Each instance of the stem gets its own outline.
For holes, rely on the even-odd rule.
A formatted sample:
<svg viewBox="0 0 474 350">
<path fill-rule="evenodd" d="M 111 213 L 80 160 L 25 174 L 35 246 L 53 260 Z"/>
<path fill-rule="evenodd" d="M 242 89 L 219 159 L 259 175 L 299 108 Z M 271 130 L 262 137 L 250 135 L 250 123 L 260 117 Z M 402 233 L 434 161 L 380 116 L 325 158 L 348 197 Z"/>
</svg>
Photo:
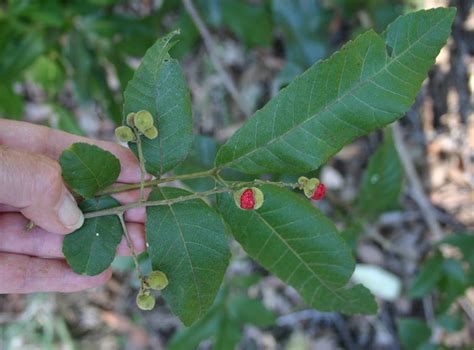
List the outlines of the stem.
<svg viewBox="0 0 474 350">
<path fill-rule="evenodd" d="M 144 187 L 145 179 L 144 181 L 145 172 L 144 159 L 140 135 L 137 130 L 136 131 L 134 127 L 134 132 L 136 137 L 136 141 L 138 152 L 138 157 L 140 165 L 140 182 L 139 186 L 140 190 L 140 202 L 144 202 Z"/>
<path fill-rule="evenodd" d="M 142 182 L 144 187 L 152 187 L 162 183 L 167 183 L 176 181 L 181 180 L 191 179 L 203 177 L 214 177 L 215 175 L 216 168 L 214 168 L 209 170 L 200 172 L 193 173 L 174 176 L 146 181 Z M 96 196 L 111 194 L 133 190 L 141 188 L 141 183 L 135 183 L 133 184 L 129 184 L 113 187 L 111 187 L 97 193 Z"/>
<path fill-rule="evenodd" d="M 118 215 L 122 215 L 127 210 L 137 208 L 153 206 L 168 205 L 195 199 L 202 199 L 215 194 L 232 192 L 237 189 L 247 186 L 252 186 L 268 184 L 281 187 L 298 188 L 300 184 L 296 183 L 274 182 L 266 180 L 257 180 L 245 182 L 225 182 L 219 175 L 214 176 L 221 179 L 225 183 L 226 187 L 220 188 L 216 188 L 207 191 L 194 193 L 189 195 L 169 199 L 149 201 L 140 201 L 112 208 L 104 209 L 92 212 L 85 213 L 84 215 L 85 219 L 103 216 Z M 207 171 L 206 174 L 210 175 L 211 171 Z M 211 173 L 214 174 L 214 168 Z M 169 177 L 168 181 L 172 181 Z M 187 175 L 193 175 L 192 173 Z"/>
<path fill-rule="evenodd" d="M 119 218 L 129 250 L 130 250 L 132 258 L 134 262 L 135 266 L 139 279 L 143 281 L 144 277 L 141 271 L 137 256 L 134 247 L 133 242 L 128 232 L 123 216 L 123 212 L 116 215 L 119 217 Z"/>
<path fill-rule="evenodd" d="M 92 212 L 85 213 L 84 216 L 86 219 L 96 217 L 112 215 L 122 215 L 124 211 L 131 209 L 144 207 L 164 205 L 169 205 L 185 201 L 204 198 L 214 194 L 232 192 L 234 188 L 222 188 L 220 189 L 215 189 L 203 192 L 195 193 L 190 195 L 178 197 L 170 199 L 149 201 L 137 202 L 132 203 L 112 208 L 100 210 Z"/>
</svg>

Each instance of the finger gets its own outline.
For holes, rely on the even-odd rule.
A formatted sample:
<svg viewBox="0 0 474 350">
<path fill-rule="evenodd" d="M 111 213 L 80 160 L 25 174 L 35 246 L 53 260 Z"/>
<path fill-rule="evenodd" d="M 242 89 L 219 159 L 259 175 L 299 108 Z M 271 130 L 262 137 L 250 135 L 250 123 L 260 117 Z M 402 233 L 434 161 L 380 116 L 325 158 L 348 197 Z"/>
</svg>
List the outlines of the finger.
<svg viewBox="0 0 474 350">
<path fill-rule="evenodd" d="M 134 248 L 136 254 L 139 254 L 145 251 L 146 249 L 145 228 L 144 225 L 136 223 L 127 223 L 126 226 Z M 117 255 L 122 256 L 128 256 L 132 255 L 127 243 L 125 236 L 120 243 L 117 249 Z"/>
<path fill-rule="evenodd" d="M 0 204 L 0 212 L 17 212 L 19 211 L 18 208 L 17 208 L 10 206 L 2 204 Z"/>
<path fill-rule="evenodd" d="M 18 208 L 24 216 L 31 220 L 37 225 L 50 232 L 61 234 L 67 234 L 82 226 L 84 218 L 74 199 L 63 183 L 59 164 L 53 160 L 43 155 L 35 155 L 0 147 L 0 203 Z"/>
<path fill-rule="evenodd" d="M 24 122 L 0 119 L 0 146 L 1 144 L 27 152 L 46 155 L 54 159 L 58 159 L 63 150 L 68 147 L 73 143 L 80 142 L 94 144 L 111 152 L 121 161 L 121 171 L 118 182 L 140 182 L 140 170 L 138 161 L 130 150 L 116 143 L 94 140 L 87 138 L 70 134 L 42 126 Z"/>
<path fill-rule="evenodd" d="M 111 268 L 96 276 L 85 276 L 74 273 L 63 260 L 49 259 L 44 259 L 16 254 L 0 253 L 0 285 L 0 293 L 22 293 L 45 292 L 73 292 L 98 286 L 103 284 L 111 278 Z"/>
<path fill-rule="evenodd" d="M 50 233 L 38 227 L 34 228 L 24 234 L 23 230 L 28 221 L 20 213 L 6 213 L 0 215 L 0 252 L 14 253 L 39 257 L 60 258 L 64 258 L 62 250 L 64 236 L 56 234 Z M 131 223 L 127 223 L 127 228 L 137 254 L 142 253 L 145 249 L 145 230 L 143 224 Z M 131 255 L 125 238 L 123 238 L 117 249 L 117 255 Z"/>
<path fill-rule="evenodd" d="M 146 219 L 146 211 L 144 207 L 138 208 L 130 209 L 125 212 L 125 220 L 129 222 L 145 223 Z M 122 192 L 111 195 L 122 204 L 127 204 L 137 202 L 139 199 L 139 190 L 131 190 L 133 191 Z M 145 199 L 151 191 L 151 188 L 145 188 Z"/>
</svg>

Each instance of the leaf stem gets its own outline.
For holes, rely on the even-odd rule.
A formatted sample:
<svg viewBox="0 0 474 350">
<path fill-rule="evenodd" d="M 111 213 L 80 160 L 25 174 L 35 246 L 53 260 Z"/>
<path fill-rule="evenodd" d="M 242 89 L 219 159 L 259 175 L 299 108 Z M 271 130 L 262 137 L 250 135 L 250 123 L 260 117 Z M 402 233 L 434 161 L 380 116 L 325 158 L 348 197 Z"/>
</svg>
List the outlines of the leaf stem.
<svg viewBox="0 0 474 350">
<path fill-rule="evenodd" d="M 142 282 L 144 279 L 144 277 L 141 271 L 140 267 L 136 253 L 133 242 L 129 234 L 124 220 L 123 213 L 124 212 L 119 212 L 121 213 L 117 213 L 117 215 L 120 221 L 128 247 L 131 253 L 132 258 L 134 262 L 135 268 L 137 272 L 139 278 Z"/>
<path fill-rule="evenodd" d="M 153 206 L 168 205 L 195 199 L 203 199 L 212 195 L 222 193 L 229 193 L 246 186 L 256 186 L 268 184 L 281 187 L 285 187 L 294 189 L 299 187 L 298 183 L 275 182 L 267 180 L 263 180 L 257 179 L 253 181 L 241 182 L 228 182 L 224 180 L 219 176 L 215 174 L 215 178 L 222 182 L 226 186 L 221 188 L 214 188 L 214 189 L 202 192 L 198 192 L 188 195 L 169 199 L 149 201 L 140 201 L 106 209 L 85 213 L 84 215 L 86 219 L 96 217 L 114 215 L 122 215 L 127 210 L 137 208 Z M 207 173 L 209 177 L 212 170 L 214 174 L 214 168 L 209 171 L 201 173 L 200 174 Z M 199 174 L 197 173 L 193 174 L 186 174 L 189 176 Z"/>
<path fill-rule="evenodd" d="M 144 177 L 146 172 L 144 162 L 144 158 L 141 140 L 140 135 L 137 130 L 136 131 L 134 127 L 133 129 L 136 137 L 136 141 L 138 152 L 138 157 L 140 165 L 140 182 L 139 186 L 140 190 L 140 202 L 144 202 L 144 189 L 145 181 Z"/>
<path fill-rule="evenodd" d="M 146 181 L 142 182 L 144 187 L 151 187 L 155 186 L 159 184 L 172 182 L 182 180 L 192 179 L 204 177 L 215 177 L 216 168 L 214 168 L 209 170 L 200 172 L 186 174 L 163 178 Z M 141 188 L 141 183 L 136 183 L 132 184 L 129 184 L 112 187 L 106 189 L 97 193 L 96 196 L 100 196 L 104 195 L 111 194 L 133 190 Z"/>
</svg>

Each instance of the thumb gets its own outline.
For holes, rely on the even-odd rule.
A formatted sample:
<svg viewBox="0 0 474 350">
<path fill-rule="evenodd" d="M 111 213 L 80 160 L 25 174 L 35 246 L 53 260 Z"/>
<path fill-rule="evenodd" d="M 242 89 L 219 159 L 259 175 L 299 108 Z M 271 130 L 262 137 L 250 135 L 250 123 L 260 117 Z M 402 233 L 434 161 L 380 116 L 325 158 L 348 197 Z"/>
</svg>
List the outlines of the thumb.
<svg viewBox="0 0 474 350">
<path fill-rule="evenodd" d="M 57 162 L 45 156 L 31 154 L 0 147 L 0 203 L 19 208 L 22 214 L 42 228 L 50 232 L 60 234 L 67 234 L 81 227 L 84 221 L 83 215 L 73 197 L 64 185 L 61 175 L 61 168 Z"/>
</svg>

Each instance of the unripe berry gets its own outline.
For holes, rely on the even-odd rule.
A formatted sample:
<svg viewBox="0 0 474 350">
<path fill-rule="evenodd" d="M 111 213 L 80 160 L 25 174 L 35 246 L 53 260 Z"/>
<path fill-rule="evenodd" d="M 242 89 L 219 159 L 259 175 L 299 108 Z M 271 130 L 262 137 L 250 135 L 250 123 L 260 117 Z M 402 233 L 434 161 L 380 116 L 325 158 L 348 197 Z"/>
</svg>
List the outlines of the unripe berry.
<svg viewBox="0 0 474 350">
<path fill-rule="evenodd" d="M 120 126 L 115 129 L 115 135 L 119 141 L 125 142 L 129 142 L 137 140 L 136 139 L 134 132 L 132 131 L 130 127 L 126 126 Z"/>
<path fill-rule="evenodd" d="M 129 125 L 131 127 L 135 126 L 134 125 L 134 121 L 135 113 L 132 112 L 127 115 L 126 120 L 127 125 Z"/>
<path fill-rule="evenodd" d="M 254 210 L 258 209 L 263 205 L 264 199 L 264 195 L 262 191 L 255 187 L 250 188 L 242 188 L 241 190 L 234 192 L 234 201 L 237 206 L 241 209 L 246 210 Z"/>
<path fill-rule="evenodd" d="M 140 110 L 142 111 L 137 112 L 134 117 L 134 122 L 135 126 L 140 132 L 144 133 L 149 129 L 153 127 L 154 122 L 153 117 L 150 112 L 149 112 L 145 110 Z"/>
<path fill-rule="evenodd" d="M 168 284 L 168 279 L 165 273 L 161 271 L 156 270 L 151 272 L 146 282 L 147 282 L 148 286 L 153 289 L 160 290 L 164 289 Z"/>
<path fill-rule="evenodd" d="M 143 132 L 144 136 L 148 138 L 149 139 L 155 139 L 158 135 L 158 131 L 156 127 L 152 126 L 152 127 Z"/>
<path fill-rule="evenodd" d="M 150 294 L 146 292 L 141 292 L 137 295 L 136 302 L 138 307 L 142 310 L 151 310 L 154 308 L 155 304 L 155 298 Z"/>
</svg>

